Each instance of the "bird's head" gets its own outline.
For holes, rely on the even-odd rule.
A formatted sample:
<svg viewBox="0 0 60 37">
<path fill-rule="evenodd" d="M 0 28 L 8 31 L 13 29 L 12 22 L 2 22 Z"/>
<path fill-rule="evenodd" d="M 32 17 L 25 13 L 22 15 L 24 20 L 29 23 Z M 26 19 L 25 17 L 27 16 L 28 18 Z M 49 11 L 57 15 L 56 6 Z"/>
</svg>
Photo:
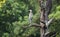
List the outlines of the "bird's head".
<svg viewBox="0 0 60 37">
<path fill-rule="evenodd" d="M 30 8 L 29 12 L 31 13 L 32 11 Z"/>
</svg>

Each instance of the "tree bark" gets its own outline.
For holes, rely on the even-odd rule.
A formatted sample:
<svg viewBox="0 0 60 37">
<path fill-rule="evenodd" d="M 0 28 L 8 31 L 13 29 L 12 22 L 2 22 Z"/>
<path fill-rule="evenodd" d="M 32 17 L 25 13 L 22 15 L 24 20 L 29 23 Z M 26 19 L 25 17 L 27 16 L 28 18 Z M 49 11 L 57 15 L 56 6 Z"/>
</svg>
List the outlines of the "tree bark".
<svg viewBox="0 0 60 37">
<path fill-rule="evenodd" d="M 48 33 L 48 26 L 51 22 L 53 20 L 48 21 L 48 14 L 51 10 L 50 4 L 51 5 L 50 3 L 52 2 L 49 3 L 50 0 L 45 0 L 48 1 L 44 3 L 44 0 L 39 0 L 40 6 L 40 12 L 41 10 L 40 15 L 40 27 L 41 25 L 40 32 L 40 37 L 45 37 L 45 34 Z M 42 21 L 42 22 L 41 23 L 41 21 Z M 48 36 L 47 35 L 47 37 L 48 37 Z"/>
<path fill-rule="evenodd" d="M 46 37 L 44 36 L 45 32 L 45 24 L 43 23 L 45 20 L 45 12 L 44 1 L 43 0 L 39 0 L 40 6 L 41 9 L 39 10 L 41 11 L 40 14 L 40 21 L 43 21 L 41 22 L 40 23 L 40 27 L 41 25 L 40 32 L 40 37 Z"/>
</svg>

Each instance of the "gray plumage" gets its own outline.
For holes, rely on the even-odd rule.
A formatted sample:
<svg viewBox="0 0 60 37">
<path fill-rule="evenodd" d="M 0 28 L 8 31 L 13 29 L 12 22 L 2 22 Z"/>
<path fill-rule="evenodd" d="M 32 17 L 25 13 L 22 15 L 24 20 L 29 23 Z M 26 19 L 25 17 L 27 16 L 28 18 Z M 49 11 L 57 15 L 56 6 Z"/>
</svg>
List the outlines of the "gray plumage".
<svg viewBox="0 0 60 37">
<path fill-rule="evenodd" d="M 29 16 L 29 22 L 31 26 L 33 15 L 32 10 L 28 10 L 30 11 Z"/>
</svg>

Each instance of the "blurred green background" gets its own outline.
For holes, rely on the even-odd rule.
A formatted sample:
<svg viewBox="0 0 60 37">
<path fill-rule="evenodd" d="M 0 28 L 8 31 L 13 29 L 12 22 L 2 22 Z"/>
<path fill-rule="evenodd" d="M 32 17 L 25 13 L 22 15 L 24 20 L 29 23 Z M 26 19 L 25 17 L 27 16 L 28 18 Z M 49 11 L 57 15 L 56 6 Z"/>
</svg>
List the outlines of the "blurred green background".
<svg viewBox="0 0 60 37">
<path fill-rule="evenodd" d="M 39 14 L 40 10 L 40 9 L 39 5 L 38 0 L 0 0 L 0 37 L 39 37 L 40 35 L 40 29 L 35 27 L 31 27 L 27 29 L 21 28 L 26 25 L 28 26 L 29 24 L 28 18 L 29 12 L 28 10 L 31 9 L 33 10 L 33 15 L 34 13 L 33 19 L 33 23 L 38 23 L 39 25 L 39 19 L 40 13 Z M 52 5 L 53 3 L 52 7 L 51 14 L 50 12 L 49 18 L 52 18 L 52 16 L 55 17 L 55 18 L 49 27 L 49 30 L 52 31 L 56 30 L 57 32 L 56 37 L 60 37 L 60 0 L 52 0 Z"/>
</svg>

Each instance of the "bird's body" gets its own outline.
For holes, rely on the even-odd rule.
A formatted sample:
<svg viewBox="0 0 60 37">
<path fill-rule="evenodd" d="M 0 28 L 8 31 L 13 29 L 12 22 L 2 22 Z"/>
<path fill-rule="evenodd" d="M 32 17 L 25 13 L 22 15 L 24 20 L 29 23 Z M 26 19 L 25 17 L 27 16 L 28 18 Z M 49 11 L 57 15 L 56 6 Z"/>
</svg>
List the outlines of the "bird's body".
<svg viewBox="0 0 60 37">
<path fill-rule="evenodd" d="M 32 10 L 30 10 L 29 17 L 29 22 L 31 25 L 33 16 Z"/>
</svg>

